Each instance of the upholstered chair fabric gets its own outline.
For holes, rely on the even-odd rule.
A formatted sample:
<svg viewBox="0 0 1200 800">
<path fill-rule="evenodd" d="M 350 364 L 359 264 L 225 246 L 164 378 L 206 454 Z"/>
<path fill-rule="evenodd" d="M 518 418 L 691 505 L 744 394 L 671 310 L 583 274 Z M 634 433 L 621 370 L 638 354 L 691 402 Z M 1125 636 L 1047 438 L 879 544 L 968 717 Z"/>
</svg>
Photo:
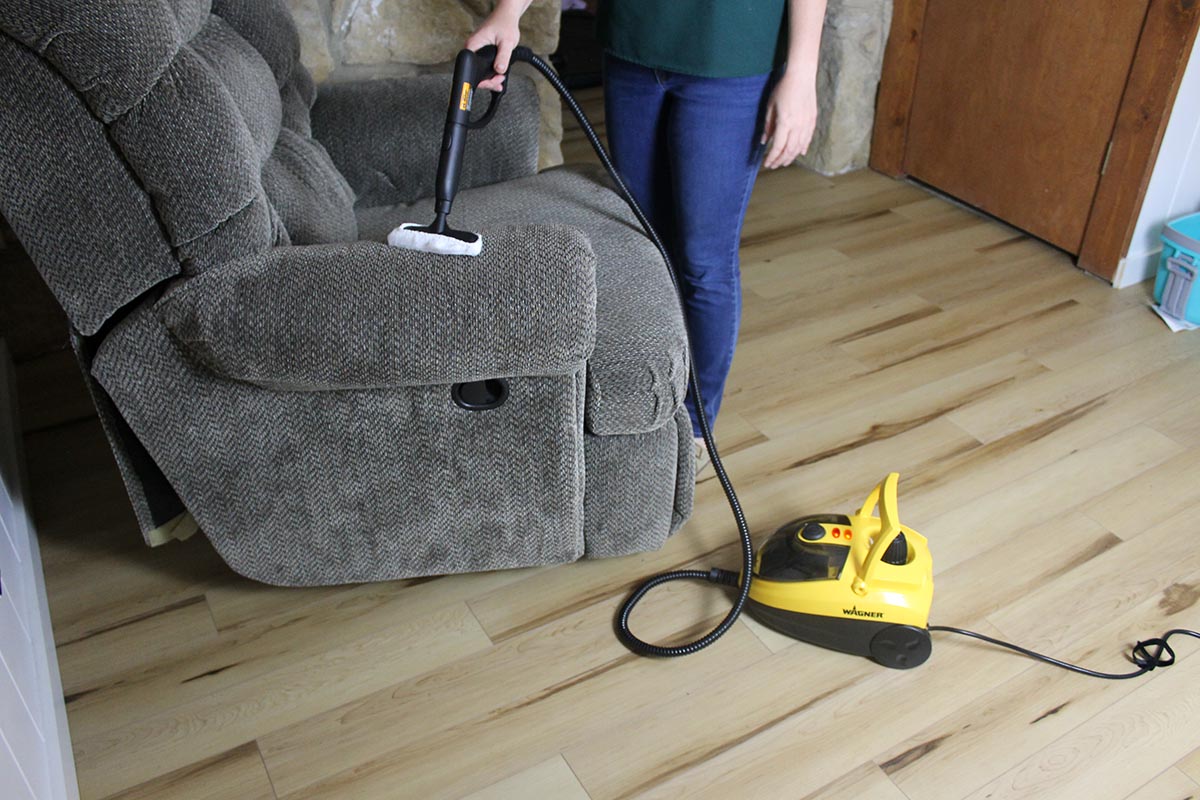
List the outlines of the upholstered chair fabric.
<svg viewBox="0 0 1200 800">
<path fill-rule="evenodd" d="M 663 262 L 601 175 L 586 168 L 536 173 L 538 100 L 532 81 L 514 76 L 495 121 L 470 139 L 453 223 L 483 233 L 484 249 L 477 259 L 400 251 L 382 243 L 391 225 L 432 218 L 430 198 L 450 79 L 446 76 L 315 85 L 299 59 L 299 37 L 284 0 L 0 0 L 0 208 L 69 318 L 76 352 L 147 542 L 186 510 L 234 571 L 280 585 L 320 585 L 545 564 L 658 548 L 691 512 L 693 482 L 690 426 L 682 402 L 688 365 L 683 325 Z M 485 389 L 496 402 L 464 401 Z"/>
</svg>

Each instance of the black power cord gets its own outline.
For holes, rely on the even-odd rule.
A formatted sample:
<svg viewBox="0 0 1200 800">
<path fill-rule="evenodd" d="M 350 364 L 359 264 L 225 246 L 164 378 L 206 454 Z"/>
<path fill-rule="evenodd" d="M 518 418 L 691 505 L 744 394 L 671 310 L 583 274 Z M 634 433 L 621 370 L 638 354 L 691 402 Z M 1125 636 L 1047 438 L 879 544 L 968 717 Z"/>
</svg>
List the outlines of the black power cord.
<svg viewBox="0 0 1200 800">
<path fill-rule="evenodd" d="M 1160 667 L 1168 667 L 1175 663 L 1175 654 L 1168 641 L 1175 635 L 1182 635 L 1200 638 L 1200 632 L 1186 629 L 1171 629 L 1160 637 L 1137 642 L 1131 650 L 1130 659 L 1138 668 L 1134 671 L 1126 673 L 1106 673 L 1075 665 L 981 633 L 950 626 L 931 626 L 927 627 L 930 632 L 947 632 L 962 635 L 1015 651 L 1030 658 L 1076 673 L 1091 677 L 1109 680 L 1124 680 L 1138 677 Z"/>
<path fill-rule="evenodd" d="M 752 578 L 753 548 L 749 528 L 736 493 L 724 469 L 704 408 L 702 396 L 695 370 L 689 368 L 689 388 L 696 408 L 696 417 L 716 475 L 725 494 L 740 535 L 744 580 L 738 581 L 738 576 L 723 570 L 675 570 L 655 575 L 640 585 L 625 602 L 616 621 L 617 633 L 624 644 L 635 653 L 648 656 L 669 657 L 688 655 L 711 645 L 731 627 L 741 613 L 748 597 Z M 674 646 L 655 645 L 639 638 L 629 629 L 629 617 L 637 603 L 652 589 L 666 582 L 685 579 L 703 580 L 738 587 L 738 594 L 730 611 L 718 625 L 705 635 L 691 642 Z M 686 312 L 678 278 L 667 248 L 616 170 L 608 154 L 583 111 L 552 67 L 526 47 L 517 47 L 513 53 L 513 60 L 527 62 L 540 72 L 555 89 L 574 116 L 617 189 L 665 261 L 686 324 Z M 687 347 L 690 368 L 693 360 L 690 340 Z"/>
</svg>

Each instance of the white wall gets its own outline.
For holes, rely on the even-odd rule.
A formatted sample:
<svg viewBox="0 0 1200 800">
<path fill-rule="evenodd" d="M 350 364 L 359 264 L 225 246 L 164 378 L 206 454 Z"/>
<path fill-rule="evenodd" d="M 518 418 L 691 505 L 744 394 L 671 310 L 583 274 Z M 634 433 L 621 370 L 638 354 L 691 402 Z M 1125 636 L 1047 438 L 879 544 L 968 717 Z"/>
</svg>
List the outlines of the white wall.
<svg viewBox="0 0 1200 800">
<path fill-rule="evenodd" d="M 7 800 L 72 800 L 78 797 L 74 765 L 69 743 L 63 697 L 49 617 L 39 551 L 24 496 L 20 450 L 20 430 L 16 422 L 12 374 L 4 341 L 0 338 L 0 798 Z"/>
<path fill-rule="evenodd" d="M 1113 284 L 1119 289 L 1135 284 L 1154 276 L 1158 264 L 1161 242 L 1158 237 L 1164 223 L 1181 216 L 1200 211 L 1200 47 L 1194 47 L 1180 87 L 1126 258 L 1121 261 Z"/>
</svg>

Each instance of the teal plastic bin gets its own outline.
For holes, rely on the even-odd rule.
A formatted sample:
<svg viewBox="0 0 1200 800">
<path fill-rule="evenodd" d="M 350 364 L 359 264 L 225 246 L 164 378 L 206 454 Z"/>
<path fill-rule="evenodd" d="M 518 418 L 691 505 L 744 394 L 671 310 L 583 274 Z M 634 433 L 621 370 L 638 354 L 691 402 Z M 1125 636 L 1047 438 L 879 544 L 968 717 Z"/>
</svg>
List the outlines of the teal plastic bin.
<svg viewBox="0 0 1200 800">
<path fill-rule="evenodd" d="M 1200 288 L 1198 288 L 1197 271 L 1200 267 L 1200 212 L 1172 221 L 1166 225 L 1161 235 L 1163 247 L 1155 282 L 1154 295 L 1155 302 L 1169 315 L 1196 324 L 1200 324 Z"/>
</svg>

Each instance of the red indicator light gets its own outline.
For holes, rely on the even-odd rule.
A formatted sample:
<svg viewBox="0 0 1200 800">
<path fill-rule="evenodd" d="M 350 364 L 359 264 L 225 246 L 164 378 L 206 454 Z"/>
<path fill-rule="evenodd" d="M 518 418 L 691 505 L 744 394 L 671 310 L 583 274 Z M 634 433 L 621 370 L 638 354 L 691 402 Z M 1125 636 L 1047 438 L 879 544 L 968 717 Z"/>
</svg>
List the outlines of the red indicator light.
<svg viewBox="0 0 1200 800">
<path fill-rule="evenodd" d="M 838 538 L 840 538 L 841 534 L 840 529 L 836 528 L 834 528 L 832 532 L 833 537 Z"/>
</svg>

